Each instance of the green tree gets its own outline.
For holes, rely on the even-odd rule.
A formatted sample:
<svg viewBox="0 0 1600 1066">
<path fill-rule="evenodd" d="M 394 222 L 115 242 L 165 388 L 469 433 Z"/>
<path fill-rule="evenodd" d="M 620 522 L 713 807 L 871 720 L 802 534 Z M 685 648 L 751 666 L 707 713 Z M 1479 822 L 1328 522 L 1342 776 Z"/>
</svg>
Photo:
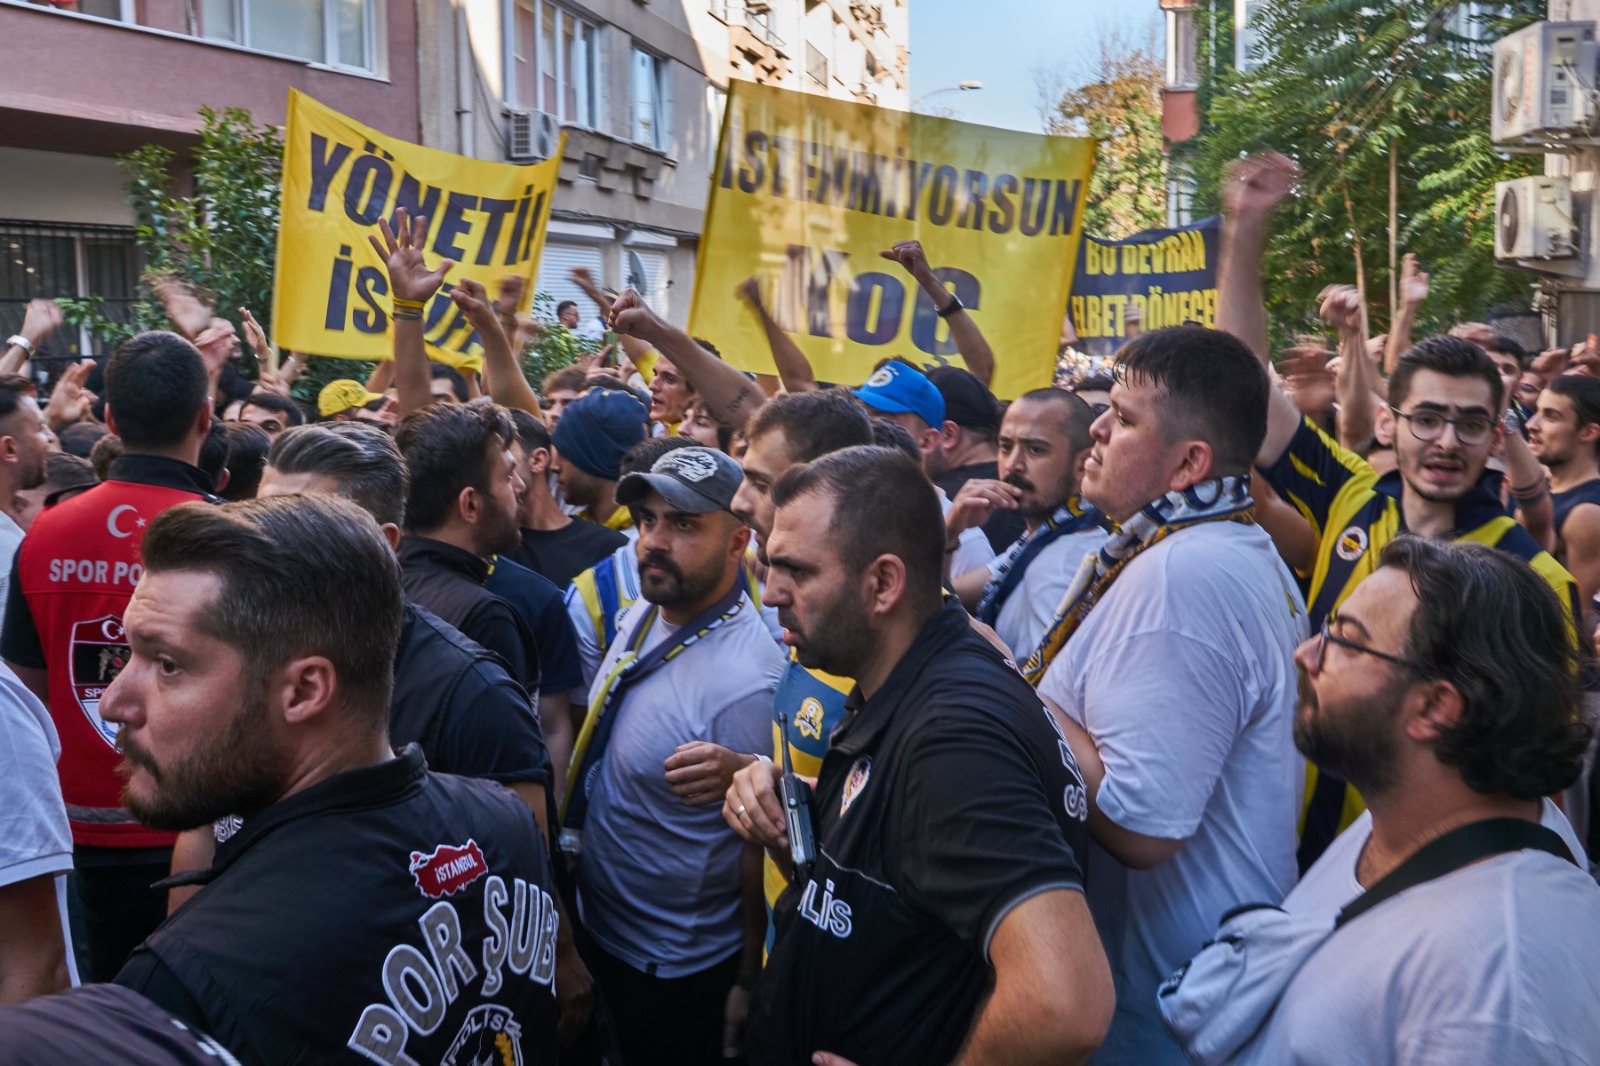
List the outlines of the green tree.
<svg viewBox="0 0 1600 1066">
<path fill-rule="evenodd" d="M 180 277 L 197 288 L 215 307 L 218 314 L 239 324 L 238 307 L 248 306 L 270 334 L 271 299 L 278 224 L 282 139 L 277 127 L 257 125 L 248 112 L 234 107 L 219 111 L 203 108 L 200 142 L 192 154 L 192 194 L 183 193 L 174 169 L 175 153 L 160 145 L 146 145 L 118 160 L 129 181 L 129 198 L 136 216 L 136 239 L 146 268 L 133 314 L 115 318 L 101 299 L 61 300 L 70 322 L 86 325 L 104 344 L 113 345 L 141 330 L 168 325 L 151 286 L 164 277 Z"/>
<path fill-rule="evenodd" d="M 1365 290 L 1377 333 L 1388 326 L 1392 263 L 1404 252 L 1416 253 L 1433 278 L 1420 329 L 1434 330 L 1508 304 L 1527 306 L 1529 277 L 1497 268 L 1493 254 L 1493 189 L 1496 181 L 1535 172 L 1538 157 L 1501 155 L 1490 142 L 1491 43 L 1506 32 L 1543 16 L 1543 0 L 1507 0 L 1496 14 L 1460 20 L 1452 0 L 1265 0 L 1254 15 L 1258 48 L 1255 69 L 1244 71 L 1201 57 L 1202 129 L 1178 156 L 1196 183 L 1197 213 L 1215 211 L 1221 175 L 1231 161 L 1256 148 L 1273 147 L 1299 162 L 1303 173 L 1299 196 L 1283 208 L 1267 254 L 1268 300 L 1276 341 L 1313 322 L 1315 295 L 1324 284 L 1352 281 Z M 1199 39 L 1228 35 L 1221 19 L 1207 28 L 1203 9 Z"/>
<path fill-rule="evenodd" d="M 1117 33 L 1100 39 L 1089 83 L 1058 93 L 1043 87 L 1045 130 L 1051 134 L 1094 138 L 1099 144 L 1098 159 L 1085 206 L 1085 232 L 1119 239 L 1166 222 L 1166 169 L 1161 121 L 1161 94 L 1165 69 L 1151 39 L 1138 44 Z"/>
</svg>

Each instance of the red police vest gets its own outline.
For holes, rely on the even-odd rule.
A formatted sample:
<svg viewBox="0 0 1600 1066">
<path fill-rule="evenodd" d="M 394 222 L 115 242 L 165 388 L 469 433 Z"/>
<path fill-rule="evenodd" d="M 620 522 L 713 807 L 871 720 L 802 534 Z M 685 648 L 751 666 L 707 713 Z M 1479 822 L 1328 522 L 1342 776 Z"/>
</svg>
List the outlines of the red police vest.
<svg viewBox="0 0 1600 1066">
<path fill-rule="evenodd" d="M 198 482 L 193 490 L 113 479 L 39 513 L 18 551 L 17 575 L 44 652 L 49 683 L 49 708 L 61 742 L 59 775 L 75 844 L 118 847 L 170 847 L 176 835 L 141 826 L 121 805 L 121 779 L 114 770 L 121 758 L 114 745 L 119 727 L 100 718 L 99 705 L 103 693 L 129 659 L 122 617 L 142 570 L 138 548 L 148 521 L 175 504 L 203 499 Z"/>
</svg>

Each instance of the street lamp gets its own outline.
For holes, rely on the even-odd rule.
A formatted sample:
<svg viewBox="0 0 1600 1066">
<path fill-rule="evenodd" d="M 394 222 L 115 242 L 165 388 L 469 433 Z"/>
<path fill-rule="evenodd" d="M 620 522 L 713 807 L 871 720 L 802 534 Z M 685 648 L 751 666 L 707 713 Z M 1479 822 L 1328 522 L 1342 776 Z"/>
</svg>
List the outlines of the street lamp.
<svg viewBox="0 0 1600 1066">
<path fill-rule="evenodd" d="M 984 88 L 983 82 L 979 80 L 964 80 L 954 86 L 950 86 L 934 90 L 924 94 L 912 103 L 911 110 L 916 111 L 922 102 L 934 95 L 952 91 L 976 91 Z"/>
</svg>

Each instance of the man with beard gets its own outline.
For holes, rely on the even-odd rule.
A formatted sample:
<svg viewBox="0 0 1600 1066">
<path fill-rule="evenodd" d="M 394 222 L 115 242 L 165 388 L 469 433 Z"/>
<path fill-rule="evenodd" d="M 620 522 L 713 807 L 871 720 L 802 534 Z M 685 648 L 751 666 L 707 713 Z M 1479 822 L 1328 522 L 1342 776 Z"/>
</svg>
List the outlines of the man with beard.
<svg viewBox="0 0 1600 1066">
<path fill-rule="evenodd" d="M 35 398 L 32 383 L 18 375 L 0 375 L 0 576 L 0 604 L 8 590 L 13 561 L 25 531 L 12 518 L 17 492 L 35 488 L 44 482 L 46 455 L 56 449 L 56 440 Z"/>
<path fill-rule="evenodd" d="M 1082 892 L 1083 784 L 1071 755 L 1036 696 L 991 646 L 971 629 L 965 611 L 940 595 L 941 543 L 938 496 L 913 460 L 893 449 L 852 447 L 789 471 L 776 487 L 768 591 L 801 664 L 856 679 L 846 718 L 834 731 L 812 799 L 817 861 L 801 871 L 778 904 L 774 948 L 752 996 L 749 1046 L 751 1063 L 810 1063 L 818 1051 L 863 1063 L 964 1061 L 1081 1062 L 1099 1042 L 1111 1013 L 1113 988 Z M 790 868 L 784 809 L 776 796 L 781 769 L 763 761 L 739 771 L 723 805 L 727 823 Z"/>
<path fill-rule="evenodd" d="M 1457 337 L 1437 336 L 1418 341 L 1400 357 L 1388 382 L 1387 403 L 1377 411 L 1379 437 L 1393 441 L 1398 470 L 1381 478 L 1365 460 L 1342 447 L 1300 412 L 1282 390 L 1274 387 L 1269 398 L 1268 428 L 1256 463 L 1275 491 L 1309 519 L 1320 537 L 1307 597 L 1311 626 L 1319 627 L 1375 568 L 1383 548 L 1400 533 L 1484 543 L 1531 563 L 1569 607 L 1575 630 L 1583 615 L 1572 576 L 1505 511 L 1498 494 L 1499 476 L 1487 470 L 1488 459 L 1502 438 L 1503 378 L 1493 362 L 1476 343 Z M 1265 365 L 1269 357 L 1261 275 L 1268 216 L 1274 205 L 1289 194 L 1297 172 L 1292 163 L 1273 152 L 1245 159 L 1223 182 L 1223 201 L 1228 217 L 1221 250 L 1218 325 L 1242 339 Z M 1315 768 L 1304 807 L 1299 862 L 1303 871 L 1361 811 L 1361 798 L 1343 782 Z M 1511 487 L 1513 495 L 1543 490 L 1543 484 Z"/>
<path fill-rule="evenodd" d="M 169 506 L 201 499 L 216 501 L 211 478 L 196 465 L 212 422 L 206 365 L 195 347 L 174 333 L 146 332 L 126 341 L 108 361 L 105 377 L 107 421 L 121 437 L 125 453 L 112 464 L 109 480 L 40 513 L 16 552 L 0 652 L 26 686 L 48 706 L 61 743 L 59 772 L 73 834 L 74 860 L 68 898 L 80 974 L 87 980 L 107 980 L 165 914 L 165 894 L 149 888 L 169 868 L 173 834 L 143 825 L 122 806 L 115 770 L 117 727 L 98 712 L 103 692 L 127 659 L 122 616 L 140 572 L 139 544 L 148 523 Z"/>
<path fill-rule="evenodd" d="M 529 811 L 512 793 L 493 783 L 430 772 L 415 745 L 396 755 L 388 741 L 393 666 L 403 607 L 397 563 L 376 522 L 354 503 L 323 495 L 172 508 L 151 524 L 143 542 L 144 572 L 126 613 L 131 659 L 103 697 L 106 717 L 120 724 L 125 802 L 148 825 L 181 831 L 238 813 L 244 826 L 219 847 L 200 891 L 142 944 L 116 979 L 253 1063 L 327 1062 L 357 1054 L 377 1062 L 478 1060 L 488 1032 L 498 1033 L 520 1061 L 553 1061 L 555 1051 L 554 955 L 558 924 L 550 864 Z"/>
<path fill-rule="evenodd" d="M 1144 332 L 1123 347 L 1109 409 L 1095 420 L 1082 495 L 1115 525 L 1115 532 L 1074 578 L 1055 622 L 1023 670 L 1058 716 L 1086 779 L 1089 812 L 1088 897 L 1119 989 L 1115 1018 L 1097 1062 L 1178 1065 L 1186 1061 L 1156 1012 L 1156 987 L 1205 941 L 1221 911 L 1242 899 L 1276 902 L 1294 883 L 1294 818 L 1304 773 L 1289 736 L 1294 696 L 1293 649 L 1306 634 L 1304 608 L 1295 583 L 1268 536 L 1255 522 L 1248 475 L 1265 429 L 1269 386 L 1265 370 L 1234 336 L 1201 327 L 1180 326 Z"/>
<path fill-rule="evenodd" d="M 544 577 L 562 590 L 579 574 L 630 542 L 624 533 L 573 518 L 564 512 L 553 491 L 553 478 L 549 471 L 553 460 L 551 430 L 527 411 L 511 410 L 521 454 L 518 473 L 527 486 L 520 507 L 521 545 L 507 556 Z"/>
<path fill-rule="evenodd" d="M 1296 653 L 1301 695 L 1293 733 L 1303 754 L 1360 790 L 1368 809 L 1326 851 L 1283 902 L 1290 915 L 1332 928 L 1341 911 L 1371 890 L 1384 899 L 1336 928 L 1291 976 L 1262 1031 L 1236 1061 L 1308 1066 L 1434 1062 L 1567 1063 L 1591 1058 L 1600 1044 L 1600 973 L 1600 894 L 1566 818 L 1548 798 L 1578 777 L 1591 731 L 1580 705 L 1579 658 L 1570 639 L 1566 606 L 1525 562 L 1483 546 L 1402 537 L 1383 549 L 1377 568 Z M 1384 879 L 1395 873 L 1410 888 L 1391 896 Z"/>
<path fill-rule="evenodd" d="M 1583 375 L 1564 375 L 1554 378 L 1542 392 L 1528 425 L 1531 447 L 1536 457 L 1549 471 L 1557 544 L 1556 557 L 1575 579 L 1584 608 L 1593 619 L 1595 594 L 1600 591 L 1600 380 Z"/>
<path fill-rule="evenodd" d="M 628 473 L 618 484 L 617 497 L 635 516 L 642 599 L 623 614 L 615 640 L 603 661 L 573 759 L 562 815 L 562 847 L 576 856 L 582 921 L 594 944 L 590 965 L 616 1020 L 624 1063 L 716 1061 L 720 1054 L 725 1006 L 736 983 L 751 981 L 760 965 L 760 938 L 741 922 L 741 845 L 713 806 L 687 806 L 671 791 L 663 765 L 682 744 L 701 740 L 744 753 L 767 746 L 772 697 L 784 663 L 747 591 L 742 565 L 750 533 L 727 509 L 741 478 L 737 463 L 717 450 L 686 446 L 666 453 L 645 473 Z"/>
<path fill-rule="evenodd" d="M 999 480 L 975 478 L 963 483 L 946 514 L 947 556 L 953 555 L 962 531 L 986 526 L 993 514 L 1006 509 L 1021 516 L 1026 532 L 988 566 L 953 579 L 952 587 L 974 616 L 993 628 L 1020 661 L 1029 657 L 1046 631 L 1084 556 L 1097 550 L 1106 538 L 1099 513 L 1079 499 L 1078 488 L 1092 441 L 1089 430 L 1095 416 L 1087 403 L 1065 390 L 1047 388 L 1026 392 L 1008 407 L 999 433 Z"/>
<path fill-rule="evenodd" d="M 412 413 L 403 421 L 396 439 L 411 475 L 405 511 L 405 530 L 398 551 L 406 595 L 500 657 L 530 693 L 539 691 L 540 660 L 532 632 L 511 606 L 485 588 L 489 573 L 488 557 L 516 548 L 520 543 L 517 498 L 523 489 L 512 448 L 516 430 L 506 410 L 494 404 L 434 404 Z"/>
</svg>

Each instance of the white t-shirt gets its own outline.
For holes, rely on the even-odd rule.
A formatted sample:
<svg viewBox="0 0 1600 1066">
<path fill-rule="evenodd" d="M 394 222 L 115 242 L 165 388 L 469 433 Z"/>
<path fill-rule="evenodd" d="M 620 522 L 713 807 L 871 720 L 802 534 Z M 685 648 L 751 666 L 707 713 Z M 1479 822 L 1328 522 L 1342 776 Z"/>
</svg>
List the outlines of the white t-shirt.
<svg viewBox="0 0 1600 1066">
<path fill-rule="evenodd" d="M 982 567 L 986 567 L 996 557 L 992 547 L 980 528 L 969 528 L 960 534 L 957 542 L 958 546 L 952 558 L 950 575 L 952 579 Z M 941 487 L 934 486 L 939 498 L 943 515 L 947 514 L 953 503 Z"/>
<path fill-rule="evenodd" d="M 70 830 L 56 767 L 60 752 L 58 735 L 47 710 L 6 665 L 0 663 L 0 889 L 41 876 L 55 874 L 57 902 L 72 985 L 78 984 L 69 925 L 65 887 L 66 875 L 73 867 L 73 851 Z"/>
<path fill-rule="evenodd" d="M 771 750 L 773 694 L 788 662 L 746 597 L 742 609 L 730 620 L 634 684 L 609 713 L 617 714 L 609 744 L 598 766 L 583 827 L 579 882 L 582 921 L 601 948 L 641 970 L 653 965 L 656 977 L 673 978 L 702 971 L 735 953 L 741 944 L 740 866 L 743 844 L 723 820 L 720 804 L 690 807 L 671 791 L 662 765 L 678 745 L 701 739 L 743 753 Z M 650 604 L 640 600 L 623 615 L 616 640 L 602 663 L 602 677 L 616 664 Z M 658 618 L 641 650 L 646 654 L 674 633 Z"/>
<path fill-rule="evenodd" d="M 1300 967 L 1264 1028 L 1238 1061 L 1283 1066 L 1386 1066 L 1456 1066 L 1475 1062 L 1511 1066 L 1600 1064 L 1600 888 L 1582 868 L 1542 852 L 1525 851 L 1493 857 L 1408 890 L 1380 904 L 1333 933 Z M 1355 878 L 1356 864 L 1372 827 L 1368 811 L 1332 843 L 1282 905 L 1293 914 L 1335 916 L 1364 890 Z M 1541 822 L 1562 835 L 1580 863 L 1586 859 L 1563 814 L 1546 799 Z"/>
<path fill-rule="evenodd" d="M 1146 836 L 1187 841 L 1174 857 L 1150 870 L 1134 872 L 1091 843 L 1086 870 L 1087 896 L 1112 968 L 1118 1001 L 1113 1024 L 1095 1063 L 1185 1064 L 1183 1053 L 1165 1030 L 1156 1003 L 1156 987 L 1209 939 L 1222 912 L 1242 901 L 1278 902 L 1296 880 L 1296 823 L 1305 769 L 1291 738 L 1297 683 L 1291 655 L 1308 630 L 1303 601 L 1267 534 L 1258 527 L 1217 521 L 1184 530 L 1156 544 L 1130 562 L 1053 663 L 1038 688 L 1091 734 L 1106 769 L 1095 803 L 1110 822 Z"/>
<path fill-rule="evenodd" d="M 24 530 L 7 514 L 0 510 L 0 604 L 5 603 L 9 590 L 9 580 L 16 553 L 24 537 Z"/>
<path fill-rule="evenodd" d="M 1082 559 L 1088 553 L 1098 551 L 1108 537 L 1104 530 L 1097 528 L 1064 535 L 1047 545 L 1028 565 L 1020 581 L 1003 603 L 996 619 L 994 629 L 1011 650 L 1016 661 L 1024 662 L 1037 646 L 1052 623 Z M 1003 557 L 998 557 L 988 564 L 991 581 L 997 576 Z"/>
</svg>

